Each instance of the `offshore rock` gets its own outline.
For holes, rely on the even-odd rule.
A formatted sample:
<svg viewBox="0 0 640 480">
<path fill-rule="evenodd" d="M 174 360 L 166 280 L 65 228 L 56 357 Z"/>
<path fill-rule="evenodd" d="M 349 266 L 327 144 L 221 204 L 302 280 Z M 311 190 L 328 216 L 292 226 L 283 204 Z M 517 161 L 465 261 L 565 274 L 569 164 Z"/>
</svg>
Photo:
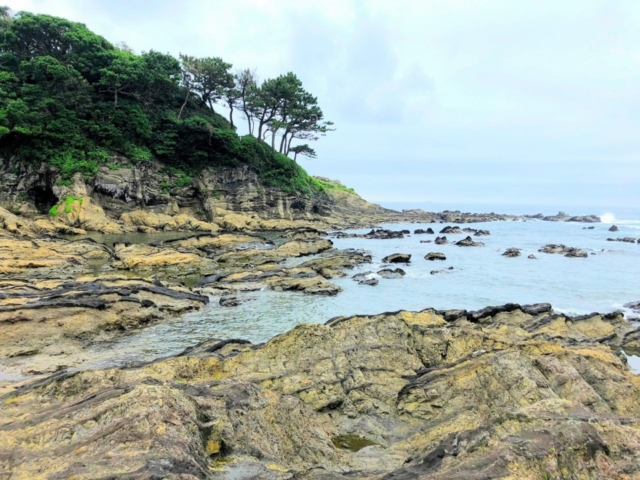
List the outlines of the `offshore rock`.
<svg viewBox="0 0 640 480">
<path fill-rule="evenodd" d="M 617 226 L 616 225 L 612 225 L 608 230 L 611 232 L 615 232 L 619 230 Z"/>
<path fill-rule="evenodd" d="M 484 246 L 484 243 L 480 242 L 476 242 L 469 236 L 466 237 L 466 238 L 455 243 L 455 245 L 460 246 L 469 246 L 473 247 L 480 246 Z"/>
<path fill-rule="evenodd" d="M 550 254 L 561 254 L 567 257 L 587 258 L 588 256 L 587 252 L 578 248 L 570 247 L 560 244 L 548 244 L 537 251 Z"/>
<path fill-rule="evenodd" d="M 448 242 L 448 241 L 445 235 L 441 237 L 436 237 L 435 241 L 434 243 L 438 245 L 447 244 Z"/>
<path fill-rule="evenodd" d="M 464 232 L 457 226 L 448 226 L 444 228 L 438 233 L 443 234 L 461 234 Z"/>
<path fill-rule="evenodd" d="M 507 257 L 511 257 L 511 258 L 520 256 L 522 254 L 521 253 L 520 249 L 511 247 L 513 248 L 511 248 L 507 249 L 502 255 Z"/>
<path fill-rule="evenodd" d="M 396 268 L 394 269 L 383 269 L 378 271 L 377 274 L 379 276 L 386 279 L 396 279 L 401 278 L 406 275 L 406 272 L 400 268 Z"/>
<path fill-rule="evenodd" d="M 529 479 L 556 478 L 630 479 L 640 476 L 638 457 L 640 434 L 640 381 L 615 352 L 633 328 L 618 314 L 571 317 L 554 313 L 548 304 L 524 306 L 511 304 L 470 313 L 465 310 L 406 312 L 332 319 L 325 325 L 301 325 L 259 347 L 240 340 L 211 341 L 185 351 L 182 355 L 131 368 L 58 374 L 0 397 L 4 409 L 0 421 L 0 474 L 13 478 L 166 478 L 201 479 L 227 478 L 308 479 L 332 478 Z"/>
<path fill-rule="evenodd" d="M 396 253 L 387 256 L 382 259 L 383 264 L 384 263 L 410 263 L 411 258 L 411 254 Z"/>
<path fill-rule="evenodd" d="M 445 254 L 440 252 L 431 252 L 424 256 L 425 260 L 431 261 L 438 260 L 444 261 L 446 258 Z"/>
</svg>

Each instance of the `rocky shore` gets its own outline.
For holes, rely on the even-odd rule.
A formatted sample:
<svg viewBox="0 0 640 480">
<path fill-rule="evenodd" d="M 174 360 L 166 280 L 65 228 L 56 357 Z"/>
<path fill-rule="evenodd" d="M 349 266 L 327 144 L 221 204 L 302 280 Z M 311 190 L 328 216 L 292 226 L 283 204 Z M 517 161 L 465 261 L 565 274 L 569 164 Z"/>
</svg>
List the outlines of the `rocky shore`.
<svg viewBox="0 0 640 480">
<path fill-rule="evenodd" d="M 630 373 L 618 349 L 638 349 L 637 333 L 619 314 L 570 317 L 554 313 L 548 304 L 521 306 L 512 304 L 473 312 L 429 310 L 332 319 L 324 325 L 301 325 L 261 346 L 238 340 L 208 341 L 171 358 L 129 368 L 57 374 L 0 396 L 4 411 L 0 421 L 0 474 L 5 478 L 181 478 L 269 478 L 278 479 L 415 478 L 448 479 L 637 478 L 640 473 L 640 378 Z"/>
<path fill-rule="evenodd" d="M 349 275 L 359 284 L 374 287 L 381 281 L 401 282 L 412 262 L 411 254 L 389 251 L 380 270 L 352 275 L 350 269 L 373 261 L 368 251 L 335 249 L 331 237 L 387 241 L 414 235 L 439 245 L 484 247 L 478 238 L 492 233 L 459 224 L 524 219 L 510 215 L 388 210 L 369 203 L 343 187 L 310 196 L 265 187 L 250 169 L 205 172 L 183 187 L 165 187 L 170 179 L 157 163 L 148 162 L 125 169 L 104 167 L 91 181 L 77 175 L 69 185 L 58 182 L 55 171 L 0 160 L 0 430 L 0 478 L 308 478 L 312 479 L 355 478 L 638 478 L 640 380 L 629 372 L 623 351 L 640 353 L 640 334 L 619 313 L 570 318 L 553 312 L 549 305 L 505 305 L 476 312 L 429 310 L 332 319 L 325 325 L 301 325 L 258 346 L 243 340 L 210 340 L 179 355 L 145 364 L 91 371 L 82 366 L 96 359 L 90 347 L 119 339 L 130 332 L 204 308 L 213 299 L 231 313 L 248 292 L 266 290 L 330 296 L 342 291 L 334 279 Z M 452 223 L 409 231 L 380 229 L 379 223 Z M 540 252 L 586 257 L 586 252 L 562 245 L 546 245 Z M 595 222 L 597 218 L 560 215 L 541 220 Z M 412 261 L 444 261 L 448 257 L 440 251 Z M 367 234 L 344 233 L 342 229 L 371 226 Z M 452 265 L 430 275 L 458 271 Z M 503 255 L 520 256 L 514 247 Z"/>
</svg>

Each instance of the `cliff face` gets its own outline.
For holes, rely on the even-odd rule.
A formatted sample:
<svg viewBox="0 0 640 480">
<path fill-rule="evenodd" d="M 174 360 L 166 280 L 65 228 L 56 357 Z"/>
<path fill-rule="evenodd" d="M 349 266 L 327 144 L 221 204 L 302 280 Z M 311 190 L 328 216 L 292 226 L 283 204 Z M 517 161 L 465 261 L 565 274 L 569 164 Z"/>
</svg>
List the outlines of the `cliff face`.
<svg viewBox="0 0 640 480">
<path fill-rule="evenodd" d="M 315 194 L 289 193 L 277 187 L 265 186 L 255 171 L 247 167 L 219 169 L 206 169 L 193 178 L 172 176 L 163 164 L 153 161 L 140 163 L 127 168 L 118 167 L 127 160 L 114 157 L 109 166 L 102 166 L 94 177 L 89 180 L 77 174 L 71 182 L 62 182 L 56 169 L 44 165 L 36 166 L 12 160 L 0 159 L 0 206 L 28 217 L 47 214 L 52 207 L 67 198 L 89 198 L 94 206 L 99 207 L 110 220 L 118 220 L 125 214 L 140 210 L 158 214 L 187 214 L 203 220 L 215 222 L 229 212 L 257 217 L 264 220 L 275 219 L 294 221 L 305 220 L 331 224 L 357 222 L 367 217 L 379 216 L 390 211 L 371 204 L 354 194 L 338 190 Z"/>
</svg>

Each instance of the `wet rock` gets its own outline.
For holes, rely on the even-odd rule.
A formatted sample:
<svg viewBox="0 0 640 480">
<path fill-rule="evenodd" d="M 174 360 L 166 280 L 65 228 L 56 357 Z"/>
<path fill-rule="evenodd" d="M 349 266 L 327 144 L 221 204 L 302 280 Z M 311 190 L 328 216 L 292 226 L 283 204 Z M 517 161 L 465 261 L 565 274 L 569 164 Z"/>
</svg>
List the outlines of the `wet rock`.
<svg viewBox="0 0 640 480">
<path fill-rule="evenodd" d="M 533 254 L 531 254 L 526 258 L 531 259 L 537 259 L 537 257 Z"/>
<path fill-rule="evenodd" d="M 476 242 L 469 236 L 466 237 L 466 238 L 455 243 L 455 245 L 460 246 L 469 246 L 473 247 L 480 246 L 484 246 L 484 243 L 480 242 Z"/>
<path fill-rule="evenodd" d="M 399 268 L 395 268 L 397 269 L 383 269 L 377 272 L 378 275 L 383 278 L 388 279 L 396 279 L 401 278 L 406 275 L 405 271 Z"/>
<path fill-rule="evenodd" d="M 636 302 L 630 302 L 623 305 L 626 308 L 630 309 L 636 313 L 640 313 L 640 301 Z"/>
<path fill-rule="evenodd" d="M 508 257 L 517 257 L 521 255 L 521 253 L 520 249 L 516 248 L 510 248 L 506 250 L 502 255 Z"/>
<path fill-rule="evenodd" d="M 636 239 L 631 237 L 625 237 L 623 238 L 615 238 L 617 239 L 611 238 L 607 238 L 607 241 L 613 241 L 629 243 L 636 243 Z"/>
<path fill-rule="evenodd" d="M 235 297 L 221 297 L 219 301 L 219 305 L 223 307 L 234 307 L 239 306 L 241 302 Z"/>
<path fill-rule="evenodd" d="M 431 243 L 434 241 L 430 240 L 421 240 L 420 243 Z"/>
<path fill-rule="evenodd" d="M 445 235 L 441 237 L 436 237 L 435 242 L 435 244 L 440 245 L 447 244 L 448 242 L 448 241 Z"/>
<path fill-rule="evenodd" d="M 411 254 L 396 253 L 387 256 L 382 259 L 383 264 L 384 263 L 409 263 L 411 258 Z"/>
<path fill-rule="evenodd" d="M 488 236 L 490 235 L 490 231 L 488 230 L 477 230 L 474 235 L 475 236 Z"/>
<path fill-rule="evenodd" d="M 594 226 L 591 226 L 587 227 L 583 227 L 583 229 L 585 229 L 592 230 L 596 228 Z"/>
<path fill-rule="evenodd" d="M 589 257 L 586 251 L 576 248 L 572 247 L 568 247 L 564 245 L 560 244 L 548 244 L 537 251 L 550 254 L 561 254 L 567 257 L 571 257 L 584 258 Z"/>
<path fill-rule="evenodd" d="M 364 272 L 356 274 L 351 277 L 354 281 L 358 281 L 359 282 L 366 279 L 371 275 L 374 273 L 370 271 L 366 272 Z"/>
<path fill-rule="evenodd" d="M 374 286 L 378 285 L 379 282 L 378 279 L 374 278 L 366 278 L 368 279 L 363 279 L 358 282 L 359 285 L 365 285 Z"/>
<path fill-rule="evenodd" d="M 448 226 L 444 228 L 438 233 L 443 234 L 461 234 L 463 233 L 459 226 Z"/>
<path fill-rule="evenodd" d="M 432 270 L 431 272 L 430 270 L 430 275 L 438 275 L 446 273 L 448 273 L 447 270 Z"/>
<path fill-rule="evenodd" d="M 436 260 L 446 260 L 446 257 L 444 253 L 438 252 L 431 252 L 424 256 L 425 260 L 433 261 Z"/>
<path fill-rule="evenodd" d="M 614 232 L 619 231 L 618 227 L 616 225 L 612 225 L 608 230 L 612 232 Z"/>
<path fill-rule="evenodd" d="M 424 234 L 427 232 L 423 229 L 416 229 L 415 231 L 414 229 L 414 234 Z"/>
</svg>

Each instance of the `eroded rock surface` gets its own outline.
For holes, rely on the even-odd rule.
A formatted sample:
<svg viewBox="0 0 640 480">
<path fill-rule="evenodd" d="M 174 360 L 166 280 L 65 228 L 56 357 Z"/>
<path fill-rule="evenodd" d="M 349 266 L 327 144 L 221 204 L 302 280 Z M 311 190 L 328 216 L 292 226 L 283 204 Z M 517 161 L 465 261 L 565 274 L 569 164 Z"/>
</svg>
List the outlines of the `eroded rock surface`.
<svg viewBox="0 0 640 480">
<path fill-rule="evenodd" d="M 630 479 L 640 476 L 640 378 L 632 374 L 616 351 L 632 327 L 618 314 L 568 318 L 554 313 L 547 304 L 529 306 L 507 305 L 474 312 L 429 310 L 332 319 L 325 325 L 301 325 L 257 348 L 241 341 L 208 342 L 177 357 L 134 368 L 59 374 L 1 397 L 4 412 L 0 419 L 0 474 L 13 478 L 183 478 L 324 478 L 534 479 L 555 478 Z"/>
</svg>

